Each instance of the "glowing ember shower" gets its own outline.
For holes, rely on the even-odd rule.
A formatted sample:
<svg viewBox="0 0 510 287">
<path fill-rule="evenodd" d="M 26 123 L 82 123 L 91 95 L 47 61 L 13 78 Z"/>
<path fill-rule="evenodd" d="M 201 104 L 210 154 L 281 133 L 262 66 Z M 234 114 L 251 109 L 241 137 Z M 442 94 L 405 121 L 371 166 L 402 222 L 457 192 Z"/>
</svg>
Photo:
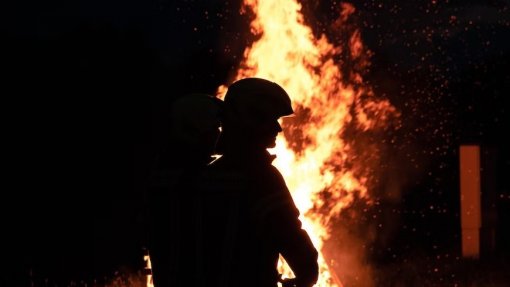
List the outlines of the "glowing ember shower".
<svg viewBox="0 0 510 287">
<path fill-rule="evenodd" d="M 335 60 L 343 51 L 329 42 L 325 34 L 318 38 L 313 35 L 311 28 L 305 25 L 300 4 L 293 0 L 244 0 L 245 7 L 252 10 L 255 17 L 251 24 L 251 32 L 260 37 L 244 53 L 244 58 L 233 80 L 254 76 L 269 79 L 283 86 L 292 98 L 296 116 L 282 123 L 287 136 L 278 138 L 276 148 L 272 151 L 278 155 L 275 164 L 284 176 L 294 199 L 302 215 L 301 220 L 318 249 L 322 249 L 324 241 L 328 239 L 330 232 L 330 221 L 357 198 L 369 201 L 368 192 L 368 169 L 352 164 L 353 149 L 344 133 L 348 125 L 362 132 L 384 126 L 389 114 L 395 114 L 395 110 L 388 101 L 375 98 L 369 88 L 364 87 L 361 75 L 353 72 L 348 79 L 344 79 Z M 341 286 L 341 278 L 329 268 L 330 264 L 321 253 L 320 259 L 320 277 L 317 286 Z M 359 31 L 352 31 L 349 43 L 349 58 L 364 57 L 364 50 Z M 354 12 L 354 6 L 347 4 L 342 4 L 340 16 L 344 19 Z M 289 268 L 280 263 L 280 272 L 291 277 Z M 227 87 L 223 86 L 219 88 L 220 97 L 224 93 Z"/>
</svg>

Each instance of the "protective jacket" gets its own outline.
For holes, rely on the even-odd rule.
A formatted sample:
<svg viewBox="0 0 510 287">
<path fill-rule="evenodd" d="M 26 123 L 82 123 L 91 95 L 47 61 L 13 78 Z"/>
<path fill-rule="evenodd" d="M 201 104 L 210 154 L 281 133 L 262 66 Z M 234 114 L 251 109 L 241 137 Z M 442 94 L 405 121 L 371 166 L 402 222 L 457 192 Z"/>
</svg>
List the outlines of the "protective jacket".
<svg viewBox="0 0 510 287">
<path fill-rule="evenodd" d="M 273 158 L 266 150 L 259 152 L 233 154 L 228 152 L 210 165 L 197 182 L 197 188 L 194 199 L 196 215 L 195 222 L 196 245 L 195 250 L 197 255 L 195 264 L 196 286 L 216 286 L 226 287 L 231 286 L 276 287 L 278 279 L 277 264 L 280 253 L 283 256 L 295 274 L 301 286 L 312 286 L 317 280 L 318 275 L 317 252 L 306 232 L 302 229 L 299 214 L 283 178 L 277 169 L 271 165 Z"/>
<path fill-rule="evenodd" d="M 155 286 L 162 287 L 192 286 L 190 279 L 194 277 L 196 252 L 195 248 L 198 236 L 195 231 L 196 213 L 194 204 L 196 195 L 195 181 L 210 160 L 197 158 L 183 148 L 180 153 L 177 148 L 174 156 L 166 155 L 152 175 L 150 188 L 148 190 L 146 203 L 147 243 L 152 264 L 152 273 Z"/>
</svg>

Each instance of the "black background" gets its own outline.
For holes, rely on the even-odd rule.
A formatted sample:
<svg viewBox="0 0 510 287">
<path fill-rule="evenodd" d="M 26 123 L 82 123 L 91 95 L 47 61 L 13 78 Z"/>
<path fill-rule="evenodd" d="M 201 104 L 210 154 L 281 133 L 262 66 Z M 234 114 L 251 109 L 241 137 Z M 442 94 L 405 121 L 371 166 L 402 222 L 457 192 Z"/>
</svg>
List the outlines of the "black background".
<svg viewBox="0 0 510 287">
<path fill-rule="evenodd" d="M 2 279 L 11 282 L 26 282 L 30 269 L 42 277 L 49 276 L 61 281 L 101 278 L 124 266 L 131 269 L 141 257 L 140 200 L 153 159 L 164 143 L 167 108 L 173 98 L 187 92 L 214 92 L 219 85 L 228 82 L 239 64 L 244 49 L 251 41 L 248 16 L 239 14 L 240 1 L 90 1 L 30 1 L 1 4 L 1 39 L 3 155 L 4 161 L 1 221 L 5 266 Z M 510 25 L 508 1 L 393 1 L 352 1 L 357 9 L 351 21 L 360 28 L 365 45 L 372 53 L 370 68 L 363 72 L 366 81 L 378 96 L 386 97 L 401 111 L 404 123 L 395 147 L 412 170 L 403 188 L 399 213 L 403 214 L 403 224 L 391 238 L 401 246 L 413 249 L 457 248 L 459 237 L 458 208 L 458 144 L 479 143 L 497 150 L 495 189 L 500 220 L 501 242 L 510 238 L 503 224 L 508 227 L 509 186 L 506 180 L 510 166 L 507 135 L 509 128 L 509 73 Z M 316 34 L 326 33 L 333 42 L 342 40 L 328 25 L 339 16 L 337 1 L 309 1 L 302 7 Z M 500 243 L 501 249 L 508 253 L 508 244 Z"/>
</svg>

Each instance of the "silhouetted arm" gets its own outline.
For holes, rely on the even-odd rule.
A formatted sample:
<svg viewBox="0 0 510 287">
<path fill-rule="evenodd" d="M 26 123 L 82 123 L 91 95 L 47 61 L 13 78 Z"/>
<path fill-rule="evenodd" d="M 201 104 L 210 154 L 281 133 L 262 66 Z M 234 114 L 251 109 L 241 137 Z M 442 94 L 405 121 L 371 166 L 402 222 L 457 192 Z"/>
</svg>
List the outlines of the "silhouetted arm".
<svg viewBox="0 0 510 287">
<path fill-rule="evenodd" d="M 269 179 L 265 184 L 269 191 L 265 197 L 263 205 L 267 213 L 264 220 L 269 228 L 269 231 L 279 251 L 290 266 L 296 277 L 296 286 L 301 287 L 313 286 L 316 282 L 318 278 L 318 253 L 310 239 L 306 231 L 302 229 L 302 225 L 299 219 L 299 212 L 294 203 L 290 193 L 281 174 L 274 167 L 267 178 Z"/>
</svg>

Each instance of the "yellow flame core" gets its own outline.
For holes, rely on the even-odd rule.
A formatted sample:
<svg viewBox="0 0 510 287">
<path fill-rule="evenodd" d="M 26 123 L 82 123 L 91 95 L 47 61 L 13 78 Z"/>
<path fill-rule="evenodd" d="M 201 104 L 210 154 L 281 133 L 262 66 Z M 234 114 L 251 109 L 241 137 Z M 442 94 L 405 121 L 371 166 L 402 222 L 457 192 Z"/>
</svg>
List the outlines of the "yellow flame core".
<svg viewBox="0 0 510 287">
<path fill-rule="evenodd" d="M 384 125 L 388 114 L 396 112 L 388 101 L 373 99 L 361 101 L 361 96 L 372 97 L 372 91 L 362 87 L 362 76 L 353 72 L 349 79 L 343 79 L 339 67 L 333 57 L 342 53 L 341 49 L 331 44 L 325 35 L 315 38 L 310 27 L 305 24 L 300 4 L 294 0 L 245 0 L 243 9 L 248 8 L 252 10 L 255 17 L 251 24 L 251 32 L 260 38 L 244 51 L 244 59 L 234 80 L 250 77 L 259 77 L 271 80 L 281 85 L 291 97 L 298 117 L 300 111 L 306 110 L 308 117 L 297 126 L 283 122 L 283 129 L 298 128 L 302 133 L 301 138 L 306 139 L 306 145 L 296 152 L 295 139 L 279 136 L 276 147 L 271 151 L 278 156 L 274 163 L 284 176 L 297 206 L 300 211 L 304 229 L 309 233 L 316 247 L 321 250 L 330 233 L 329 222 L 357 198 L 368 200 L 367 177 L 353 171 L 348 162 L 352 153 L 350 145 L 343 135 L 347 125 L 355 121 L 358 129 L 364 131 Z M 320 268 L 320 278 L 316 286 L 342 286 L 339 277 L 329 268 L 330 264 L 321 253 L 319 260 Z M 352 31 L 349 41 L 350 56 L 354 58 L 363 56 L 364 50 L 359 31 Z M 355 9 L 351 4 L 341 3 L 340 19 L 344 22 Z M 289 277 L 293 274 L 286 264 L 280 259 L 279 271 Z M 221 96 L 226 92 L 226 86 L 221 86 L 217 92 Z M 327 200 L 319 194 L 328 192 Z"/>
</svg>

